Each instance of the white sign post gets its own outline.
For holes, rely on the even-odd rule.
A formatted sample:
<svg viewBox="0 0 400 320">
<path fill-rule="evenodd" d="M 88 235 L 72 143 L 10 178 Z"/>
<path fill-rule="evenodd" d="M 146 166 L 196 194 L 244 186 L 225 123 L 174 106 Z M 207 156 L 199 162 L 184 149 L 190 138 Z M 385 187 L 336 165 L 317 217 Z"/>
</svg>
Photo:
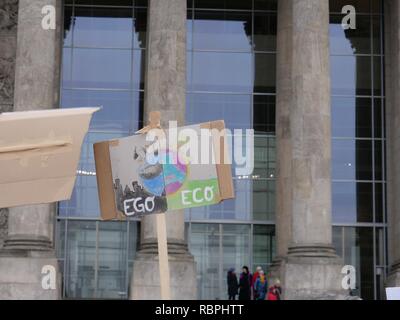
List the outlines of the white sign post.
<svg viewBox="0 0 400 320">
<path fill-rule="evenodd" d="M 169 265 L 168 252 L 167 237 L 166 218 L 164 213 L 156 214 L 156 224 L 158 245 L 159 265 L 160 288 L 161 298 L 163 300 L 171 300 L 170 276 Z M 157 128 L 161 128 L 160 124 L 161 116 L 161 112 L 151 112 L 149 116 L 149 125 L 138 131 L 137 133 L 146 134 L 150 129 Z"/>
<path fill-rule="evenodd" d="M 162 300 L 171 300 L 170 276 L 168 254 L 167 238 L 166 223 L 166 219 L 165 214 L 157 214 L 156 219 L 156 223 L 158 243 L 159 265 L 159 269 L 161 297 Z"/>
</svg>

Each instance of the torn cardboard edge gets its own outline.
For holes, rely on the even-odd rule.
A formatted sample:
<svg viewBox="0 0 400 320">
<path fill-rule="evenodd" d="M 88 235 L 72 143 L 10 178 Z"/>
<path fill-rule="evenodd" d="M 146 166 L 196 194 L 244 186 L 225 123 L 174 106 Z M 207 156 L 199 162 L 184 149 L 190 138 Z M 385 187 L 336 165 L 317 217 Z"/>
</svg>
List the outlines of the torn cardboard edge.
<svg viewBox="0 0 400 320">
<path fill-rule="evenodd" d="M 125 218 L 125 215 L 117 209 L 114 190 L 113 186 L 112 169 L 110 155 L 110 145 L 118 145 L 116 141 L 107 141 L 103 142 L 95 143 L 93 147 L 94 151 L 96 174 L 98 188 L 98 192 L 101 215 L 102 220 L 111 220 L 115 219 L 122 220 Z"/>
<path fill-rule="evenodd" d="M 117 209 L 114 189 L 113 185 L 112 168 L 110 154 L 110 146 L 118 146 L 118 140 L 112 140 L 95 143 L 93 147 L 94 152 L 99 201 L 102 220 L 125 220 L 126 218 L 125 214 Z M 230 161 L 226 161 L 228 163 L 219 163 L 215 164 L 217 173 L 220 197 L 219 202 L 234 198 L 234 189 Z M 228 160 L 229 154 L 226 132 L 220 136 L 213 135 L 213 140 L 212 144 L 215 149 L 219 144 L 219 154 L 222 159 Z M 225 129 L 225 122 L 221 120 L 198 124 L 200 128 L 212 130 L 213 129 L 220 131 Z M 147 133 L 147 129 L 138 131 L 142 134 Z M 219 143 L 217 139 L 221 139 Z"/>
</svg>

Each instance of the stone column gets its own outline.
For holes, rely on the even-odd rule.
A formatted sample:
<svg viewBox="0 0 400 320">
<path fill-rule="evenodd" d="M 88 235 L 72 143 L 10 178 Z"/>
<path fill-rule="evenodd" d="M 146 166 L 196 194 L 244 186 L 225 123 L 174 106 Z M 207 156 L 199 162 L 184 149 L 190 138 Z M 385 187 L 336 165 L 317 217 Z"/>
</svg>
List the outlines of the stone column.
<svg viewBox="0 0 400 320">
<path fill-rule="evenodd" d="M 15 63 L 17 43 L 17 30 L 18 8 L 18 0 L 12 0 L 14 1 L 2 2 L 0 4 L 0 113 L 13 111 L 14 76 L 15 72 Z M 8 210 L 4 208 L 0 210 L 0 248 L 2 248 L 4 239 L 7 235 L 8 215 Z"/>
<path fill-rule="evenodd" d="M 400 286 L 400 195 L 400 170 L 399 166 L 400 160 L 400 0 L 387 0 L 385 3 L 385 42 L 386 46 L 385 50 L 386 54 L 385 58 L 386 108 L 387 162 L 387 198 L 388 222 L 389 272 L 387 280 L 387 286 L 392 287 L 396 287 Z"/>
<path fill-rule="evenodd" d="M 145 123 L 150 111 L 161 111 L 162 121 L 162 126 L 168 129 L 168 121 L 177 121 L 179 125 L 183 125 L 185 120 L 186 90 L 186 0 L 149 0 L 147 36 L 146 80 L 145 91 Z M 184 231 L 184 210 L 166 212 L 166 216 L 172 299 L 197 299 L 196 266 L 193 258 L 188 251 Z M 160 289 L 157 240 L 156 235 L 156 221 L 155 216 L 147 216 L 142 219 L 141 226 L 141 243 L 134 264 L 130 295 L 131 299 L 155 299 L 160 298 Z"/>
<path fill-rule="evenodd" d="M 328 30 L 329 22 L 329 0 L 279 0 L 278 5 L 277 112 L 277 147 L 278 151 L 277 202 L 277 231 L 279 276 L 283 285 L 283 294 L 285 299 L 336 299 L 344 296 L 341 287 L 341 261 L 336 255 L 332 243 L 331 206 L 331 138 L 329 36 Z"/>
<path fill-rule="evenodd" d="M 17 35 L 17 43 L 14 100 L 14 111 L 36 110 L 47 109 L 58 107 L 60 58 L 61 43 L 60 38 L 61 3 L 56 0 L 19 0 Z M 56 208 L 55 204 L 38 205 L 9 208 L 8 234 L 4 242 L 4 249 L 1 254 L 0 265 L 0 299 L 55 299 L 59 298 L 59 286 L 54 290 L 45 290 L 42 286 L 42 266 L 51 265 L 58 271 L 58 266 L 54 249 L 53 233 Z M 56 9 L 56 18 L 57 26 L 55 30 L 46 30 L 42 28 L 42 20 L 45 16 L 42 12 L 42 7 L 51 5 Z M 59 275 L 57 271 L 56 275 L 59 280 Z"/>
</svg>

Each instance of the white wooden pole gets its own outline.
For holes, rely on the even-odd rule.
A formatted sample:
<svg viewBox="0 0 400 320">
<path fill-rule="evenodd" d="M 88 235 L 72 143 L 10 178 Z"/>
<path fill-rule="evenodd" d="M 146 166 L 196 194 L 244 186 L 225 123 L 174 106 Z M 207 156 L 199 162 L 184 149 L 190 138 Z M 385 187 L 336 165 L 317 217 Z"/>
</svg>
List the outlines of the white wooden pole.
<svg viewBox="0 0 400 320">
<path fill-rule="evenodd" d="M 170 276 L 169 265 L 168 252 L 167 239 L 166 220 L 165 213 L 156 215 L 156 223 L 158 243 L 159 267 L 160 278 L 160 282 L 161 300 L 170 300 L 171 298 Z"/>
</svg>

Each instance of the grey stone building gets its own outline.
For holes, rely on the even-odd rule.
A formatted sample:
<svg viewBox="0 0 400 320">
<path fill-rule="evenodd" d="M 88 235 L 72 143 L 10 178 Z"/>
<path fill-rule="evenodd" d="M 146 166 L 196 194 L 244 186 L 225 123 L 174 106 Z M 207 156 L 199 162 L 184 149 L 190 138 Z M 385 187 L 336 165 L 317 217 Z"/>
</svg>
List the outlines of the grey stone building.
<svg viewBox="0 0 400 320">
<path fill-rule="evenodd" d="M 216 206 L 167 213 L 168 244 L 173 299 L 226 299 L 226 271 L 234 266 L 238 273 L 244 264 L 254 270 L 258 265 L 267 270 L 271 280 L 280 278 L 285 299 L 348 299 L 349 290 L 343 288 L 343 265 L 354 267 L 355 286 L 350 294 L 366 299 L 385 299 L 384 286 L 400 286 L 400 210 L 399 199 L 400 171 L 399 120 L 400 0 L 28 0 L 0 0 L 0 112 L 102 105 L 103 109 L 94 117 L 83 147 L 76 184 L 71 200 L 56 204 L 0 209 L 0 299 L 97 299 L 149 299 L 159 297 L 157 246 L 154 217 L 107 222 L 100 221 L 92 146 L 93 142 L 132 134 L 142 126 L 150 110 L 161 110 L 164 121 L 175 119 L 181 124 L 223 119 L 230 129 L 255 129 L 255 168 L 253 176 L 234 176 L 236 198 Z M 43 289 L 42 267 L 51 264 L 56 270 L 56 290 Z M 345 5 L 354 6 L 356 29 L 342 25 Z M 43 28 L 42 21 L 46 16 L 45 6 L 55 7 L 56 28 Z"/>
</svg>

